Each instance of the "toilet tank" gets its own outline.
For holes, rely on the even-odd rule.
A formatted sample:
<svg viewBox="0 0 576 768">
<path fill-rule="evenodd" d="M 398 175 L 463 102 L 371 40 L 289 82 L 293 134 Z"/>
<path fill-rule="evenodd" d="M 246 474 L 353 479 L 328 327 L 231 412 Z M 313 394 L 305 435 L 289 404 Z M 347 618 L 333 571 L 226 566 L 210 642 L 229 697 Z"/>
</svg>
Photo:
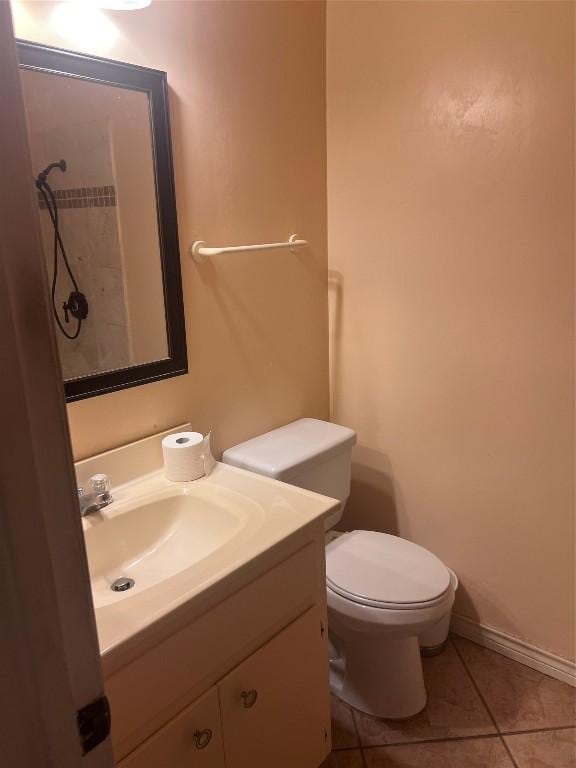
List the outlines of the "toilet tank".
<svg viewBox="0 0 576 768">
<path fill-rule="evenodd" d="M 352 448 L 356 441 L 356 433 L 349 428 L 315 419 L 305 418 L 269 432 L 230 448 L 223 453 L 222 462 L 338 499 L 341 503 L 340 508 L 326 520 L 326 529 L 332 528 L 341 518 L 350 490 L 351 456 Z"/>
</svg>

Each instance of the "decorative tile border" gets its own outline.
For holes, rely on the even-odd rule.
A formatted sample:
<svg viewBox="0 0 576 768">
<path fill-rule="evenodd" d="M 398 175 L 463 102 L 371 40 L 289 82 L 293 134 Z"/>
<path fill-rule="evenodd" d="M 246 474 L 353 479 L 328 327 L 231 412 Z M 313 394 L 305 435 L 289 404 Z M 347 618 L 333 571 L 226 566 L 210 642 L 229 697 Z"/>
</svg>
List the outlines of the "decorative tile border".
<svg viewBox="0 0 576 768">
<path fill-rule="evenodd" d="M 100 207 L 116 207 L 116 190 L 114 185 L 108 185 L 104 186 L 62 189 L 54 189 L 53 193 L 56 200 L 57 209 L 85 208 Z M 47 207 L 40 190 L 38 190 L 38 196 L 39 208 L 44 211 Z"/>
</svg>

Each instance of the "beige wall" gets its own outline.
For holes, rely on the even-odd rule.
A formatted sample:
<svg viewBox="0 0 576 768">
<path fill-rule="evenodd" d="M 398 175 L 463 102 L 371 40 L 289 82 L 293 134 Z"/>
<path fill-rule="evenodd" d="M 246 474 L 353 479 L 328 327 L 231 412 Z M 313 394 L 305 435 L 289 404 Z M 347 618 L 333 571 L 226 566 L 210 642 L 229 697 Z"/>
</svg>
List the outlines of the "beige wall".
<svg viewBox="0 0 576 768">
<path fill-rule="evenodd" d="M 357 429 L 359 438 L 347 524 L 398 532 L 432 549 L 461 576 L 457 611 L 567 658 L 574 654 L 574 411 L 574 288 L 573 5 L 568 3 L 329 2 L 327 27 L 328 133 L 328 176 L 333 418 Z"/>
<path fill-rule="evenodd" d="M 68 410 L 75 454 L 77 459 L 188 420 L 199 430 L 214 429 L 216 450 L 302 416 L 328 417 L 328 377 L 326 263 L 325 68 L 325 8 L 323 3 L 173 2 L 163 0 L 142 11 L 101 13 L 117 35 L 111 45 L 104 26 L 93 23 L 78 31 L 78 42 L 65 37 L 52 23 L 54 3 L 15 2 L 17 36 L 168 71 L 175 173 L 190 375 L 71 404 Z M 188 256 L 188 246 L 198 238 L 216 244 L 268 241 L 286 238 L 293 231 L 310 240 L 311 249 L 298 255 L 281 252 L 222 257 L 199 267 Z"/>
</svg>

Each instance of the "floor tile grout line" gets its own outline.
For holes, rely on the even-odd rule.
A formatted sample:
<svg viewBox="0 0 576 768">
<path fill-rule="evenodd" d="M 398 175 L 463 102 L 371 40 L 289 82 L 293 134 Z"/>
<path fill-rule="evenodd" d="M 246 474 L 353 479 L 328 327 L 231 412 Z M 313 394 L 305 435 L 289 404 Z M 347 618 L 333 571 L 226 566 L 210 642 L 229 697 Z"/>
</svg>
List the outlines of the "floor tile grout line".
<svg viewBox="0 0 576 768">
<path fill-rule="evenodd" d="M 490 717 L 497 732 L 499 738 L 514 768 L 519 768 L 519 767 L 508 745 L 502 735 L 501 730 L 494 715 L 480 689 L 460 650 L 452 638 L 449 639 L 453 647 L 472 683 L 478 695 Z"/>
<path fill-rule="evenodd" d="M 483 734 L 468 736 L 445 738 L 437 738 L 423 739 L 411 741 L 395 742 L 380 744 L 374 744 L 368 745 L 363 748 L 367 750 L 376 749 L 403 747 L 450 742 L 459 742 L 479 740 L 499 739 L 500 734 L 496 733 L 492 733 L 488 734 Z"/>
<path fill-rule="evenodd" d="M 537 728 L 520 730 L 502 731 L 500 735 L 504 736 L 526 735 L 534 733 L 542 733 L 558 731 L 571 730 L 576 730 L 576 723 L 572 725 L 560 726 L 554 726 Z"/>
<path fill-rule="evenodd" d="M 331 750 L 335 752 L 388 747 L 455 741 L 465 741 L 479 739 L 485 739 L 521 735 L 527 735 L 535 733 L 543 733 L 576 729 L 576 725 L 570 725 L 566 726 L 561 726 L 522 730 L 483 733 L 461 736 L 444 736 L 424 738 L 417 738 L 412 740 L 366 744 L 360 744 L 343 747 L 335 747 Z"/>
<path fill-rule="evenodd" d="M 358 748 L 360 752 L 363 768 L 367 768 L 366 756 L 365 758 L 362 742 L 360 736 L 360 732 L 357 721 L 354 708 L 350 705 L 348 705 L 350 709 L 351 714 L 354 727 Z"/>
<path fill-rule="evenodd" d="M 467 674 L 471 682 L 487 712 L 498 734 L 501 732 L 495 717 L 477 683 L 474 677 L 456 643 L 451 639 L 451 643 Z"/>
<path fill-rule="evenodd" d="M 350 705 L 348 705 L 350 710 L 351 715 L 354 727 L 354 731 L 356 738 L 357 743 L 360 748 L 361 746 L 361 742 L 360 733 L 356 717 L 354 708 Z"/>
<path fill-rule="evenodd" d="M 331 752 L 349 752 L 361 749 L 360 745 L 356 745 L 354 746 L 340 747 L 332 748 Z"/>
<path fill-rule="evenodd" d="M 517 763 L 511 750 L 504 737 L 500 733 L 499 737 L 502 744 L 509 757 L 512 764 L 515 768 L 519 768 L 518 763 Z"/>
</svg>

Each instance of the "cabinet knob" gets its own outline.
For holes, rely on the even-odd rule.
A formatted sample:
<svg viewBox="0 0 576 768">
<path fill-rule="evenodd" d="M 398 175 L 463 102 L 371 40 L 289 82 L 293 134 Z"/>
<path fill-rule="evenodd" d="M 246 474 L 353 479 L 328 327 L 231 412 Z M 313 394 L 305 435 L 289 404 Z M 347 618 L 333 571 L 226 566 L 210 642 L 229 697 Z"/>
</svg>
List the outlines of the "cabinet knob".
<svg viewBox="0 0 576 768">
<path fill-rule="evenodd" d="M 242 703 L 245 708 L 249 708 L 253 707 L 256 702 L 258 697 L 258 693 L 256 689 L 252 689 L 247 691 L 242 691 L 241 694 Z"/>
<path fill-rule="evenodd" d="M 212 738 L 212 729 L 206 729 L 204 730 L 196 730 L 194 733 L 194 744 L 197 749 L 202 749 L 206 748 L 209 744 Z"/>
</svg>

